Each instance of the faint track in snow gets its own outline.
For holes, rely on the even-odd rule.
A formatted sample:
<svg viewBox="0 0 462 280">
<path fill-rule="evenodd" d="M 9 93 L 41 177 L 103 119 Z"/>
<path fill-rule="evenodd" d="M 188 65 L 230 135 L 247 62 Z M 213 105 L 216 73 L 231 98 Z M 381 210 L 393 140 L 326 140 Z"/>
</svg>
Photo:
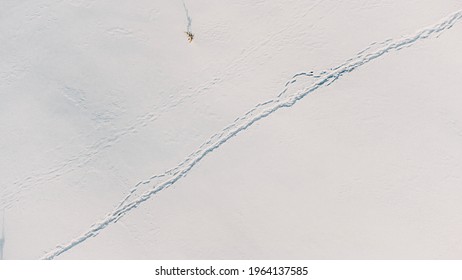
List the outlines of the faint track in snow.
<svg viewBox="0 0 462 280">
<path fill-rule="evenodd" d="M 1 212 L 0 210 L 1 215 L 0 232 L 0 260 L 3 260 L 3 250 L 5 242 L 5 212 L 4 208 Z"/>
<path fill-rule="evenodd" d="M 186 5 L 185 0 L 182 0 L 182 3 L 184 8 L 187 21 L 187 32 L 193 33 L 192 32 L 192 19 L 189 14 L 189 11 Z"/>
<path fill-rule="evenodd" d="M 258 104 L 242 116 L 238 118 L 231 124 L 213 136 L 177 166 L 169 170 L 163 174 L 154 176 L 147 180 L 138 183 L 135 188 L 140 185 L 150 185 L 150 188 L 134 200 L 130 201 L 130 196 L 126 197 L 112 212 L 108 213 L 104 219 L 90 226 L 88 230 L 78 237 L 63 245 L 59 245 L 53 250 L 43 256 L 42 259 L 52 259 L 80 244 L 88 239 L 97 235 L 109 225 L 116 222 L 125 215 L 156 194 L 174 184 L 179 180 L 187 175 L 190 170 L 199 162 L 210 153 L 217 149 L 233 137 L 245 130 L 253 124 L 282 108 L 287 108 L 292 106 L 304 97 L 320 88 L 328 86 L 344 75 L 349 73 L 365 64 L 378 58 L 391 51 L 401 50 L 403 48 L 412 46 L 419 41 L 439 34 L 444 31 L 449 29 L 457 22 L 462 19 L 462 11 L 458 11 L 432 26 L 425 28 L 413 35 L 379 45 L 375 48 L 373 47 L 369 48 L 342 64 L 328 71 L 324 71 L 312 84 L 304 89 L 291 94 L 283 94 L 279 97 Z M 165 179 L 164 181 L 156 184 L 152 184 L 155 179 Z"/>
</svg>

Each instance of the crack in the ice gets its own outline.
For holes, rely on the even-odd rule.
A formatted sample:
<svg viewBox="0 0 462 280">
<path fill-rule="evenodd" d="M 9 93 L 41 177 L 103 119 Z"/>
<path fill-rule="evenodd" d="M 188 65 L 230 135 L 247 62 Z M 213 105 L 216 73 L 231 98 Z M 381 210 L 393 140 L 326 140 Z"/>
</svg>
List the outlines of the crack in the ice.
<svg viewBox="0 0 462 280">
<path fill-rule="evenodd" d="M 106 215 L 104 219 L 90 226 L 88 230 L 78 237 L 63 245 L 59 245 L 53 250 L 43 256 L 42 259 L 52 259 L 71 249 L 92 237 L 96 236 L 109 225 L 116 222 L 126 214 L 159 192 L 174 184 L 179 180 L 187 175 L 190 170 L 199 162 L 210 153 L 218 148 L 240 132 L 244 131 L 253 124 L 282 108 L 292 107 L 296 102 L 318 89 L 331 84 L 344 75 L 369 62 L 376 59 L 389 52 L 412 46 L 414 43 L 440 33 L 450 28 L 462 18 L 462 11 L 459 11 L 447 17 L 437 24 L 422 30 L 413 35 L 394 41 L 389 40 L 377 45 L 373 44 L 369 47 L 344 63 L 327 71 L 321 72 L 312 84 L 304 89 L 291 94 L 285 94 L 286 92 L 275 98 L 258 104 L 242 116 L 213 136 L 185 159 L 180 164 L 160 175 L 153 176 L 147 180 L 138 183 L 132 190 L 128 196 L 124 198 L 114 210 Z M 134 200 L 130 201 L 131 195 L 136 191 L 139 186 L 151 184 L 150 188 Z M 152 184 L 152 180 L 166 178 L 166 180 L 156 184 Z M 305 74 L 295 74 L 294 78 Z"/>
</svg>

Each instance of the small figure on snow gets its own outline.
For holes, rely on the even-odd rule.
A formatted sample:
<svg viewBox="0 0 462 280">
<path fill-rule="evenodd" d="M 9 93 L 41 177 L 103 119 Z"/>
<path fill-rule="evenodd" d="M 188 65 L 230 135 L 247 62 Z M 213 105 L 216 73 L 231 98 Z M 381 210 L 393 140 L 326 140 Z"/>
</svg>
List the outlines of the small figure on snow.
<svg viewBox="0 0 462 280">
<path fill-rule="evenodd" d="M 188 37 L 189 44 L 190 43 L 191 43 L 194 38 L 194 33 L 193 35 L 190 31 L 186 31 L 185 33 Z"/>
</svg>

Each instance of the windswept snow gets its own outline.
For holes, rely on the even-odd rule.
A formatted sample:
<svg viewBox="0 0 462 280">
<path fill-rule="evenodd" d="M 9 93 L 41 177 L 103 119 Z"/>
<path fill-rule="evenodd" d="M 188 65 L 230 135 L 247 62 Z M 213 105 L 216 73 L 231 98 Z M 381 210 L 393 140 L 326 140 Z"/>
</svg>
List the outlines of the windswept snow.
<svg viewBox="0 0 462 280">
<path fill-rule="evenodd" d="M 111 223 L 116 222 L 128 212 L 134 209 L 154 195 L 177 182 L 180 179 L 187 175 L 188 172 L 207 155 L 224 144 L 230 139 L 253 124 L 282 108 L 286 107 L 290 107 L 307 95 L 321 87 L 330 85 L 336 80 L 345 74 L 350 72 L 366 63 L 371 61 L 391 51 L 400 49 L 411 46 L 419 40 L 428 38 L 450 28 L 458 21 L 462 18 L 462 11 L 458 11 L 435 25 L 425 29 L 412 36 L 405 37 L 400 40 L 389 42 L 380 48 L 360 52 L 356 57 L 349 59 L 341 65 L 327 71 L 323 71 L 315 82 L 304 90 L 300 92 L 296 92 L 289 95 L 287 93 L 283 99 L 279 93 L 278 98 L 258 104 L 242 116 L 238 118 L 231 124 L 218 133 L 213 136 L 198 149 L 191 154 L 176 167 L 171 169 L 160 175 L 155 175 L 148 179 L 139 183 L 130 192 L 130 196 L 134 193 L 140 185 L 151 184 L 154 179 L 159 179 L 168 178 L 164 182 L 152 186 L 138 198 L 131 202 L 129 197 L 125 198 L 114 211 L 108 214 L 104 220 L 93 225 L 88 232 L 73 240 L 68 244 L 58 246 L 56 250 L 44 256 L 44 258 L 51 259 L 56 257 L 89 238 L 95 236 L 102 230 Z M 296 77 L 304 74 L 310 76 L 304 73 L 298 73 L 289 81 L 285 83 L 286 87 L 295 81 Z"/>
<path fill-rule="evenodd" d="M 457 223 L 459 207 L 452 202 L 460 194 L 459 185 L 461 123 L 458 76 L 461 9 L 459 1 L 327 1 L 214 1 L 138 1 L 132 5 L 122 1 L 45 1 L 3 2 L 0 33 L 6 44 L 0 55 L 4 63 L 0 67 L 2 98 L 2 169 L 0 207 L 8 213 L 8 238 L 3 257 L 12 258 L 144 258 L 457 258 L 458 245 L 453 245 L 462 228 L 447 229 L 440 216 Z M 183 32 L 192 32 L 193 18 L 195 38 L 189 45 Z M 428 250 L 417 247 L 421 240 L 430 244 Z M 172 186 L 178 186 L 174 191 L 160 192 Z M 398 132 L 391 139 L 386 133 Z M 427 233 L 417 236 L 423 227 Z"/>
</svg>

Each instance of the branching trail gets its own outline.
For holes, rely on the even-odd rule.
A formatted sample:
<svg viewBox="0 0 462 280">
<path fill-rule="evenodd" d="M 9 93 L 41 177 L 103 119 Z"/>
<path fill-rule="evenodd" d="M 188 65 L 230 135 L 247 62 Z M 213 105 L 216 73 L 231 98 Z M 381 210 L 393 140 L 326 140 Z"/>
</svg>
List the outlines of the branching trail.
<svg viewBox="0 0 462 280">
<path fill-rule="evenodd" d="M 263 119 L 282 108 L 288 108 L 309 94 L 323 87 L 328 86 L 344 75 L 392 51 L 396 51 L 413 45 L 421 40 L 434 37 L 449 29 L 455 24 L 462 19 L 462 11 L 458 11 L 432 26 L 425 28 L 413 35 L 396 40 L 389 40 L 379 44 L 372 44 L 367 48 L 337 67 L 316 74 L 306 73 L 299 73 L 293 76 L 294 80 L 301 76 L 309 76 L 313 78 L 313 82 L 304 89 L 293 93 L 283 92 L 273 99 L 260 103 L 212 137 L 175 167 L 160 175 L 154 176 L 137 184 L 128 195 L 119 204 L 114 210 L 109 213 L 100 221 L 90 226 L 88 230 L 76 238 L 67 243 L 60 245 L 42 257 L 44 259 L 53 259 L 76 246 L 97 235 L 109 225 L 116 222 L 125 215 L 161 191 L 174 184 L 182 178 L 204 158 L 229 140 L 255 123 Z M 135 197 L 133 195 L 142 185 L 149 186 L 144 192 Z M 286 85 L 290 84 L 290 79 Z"/>
</svg>

